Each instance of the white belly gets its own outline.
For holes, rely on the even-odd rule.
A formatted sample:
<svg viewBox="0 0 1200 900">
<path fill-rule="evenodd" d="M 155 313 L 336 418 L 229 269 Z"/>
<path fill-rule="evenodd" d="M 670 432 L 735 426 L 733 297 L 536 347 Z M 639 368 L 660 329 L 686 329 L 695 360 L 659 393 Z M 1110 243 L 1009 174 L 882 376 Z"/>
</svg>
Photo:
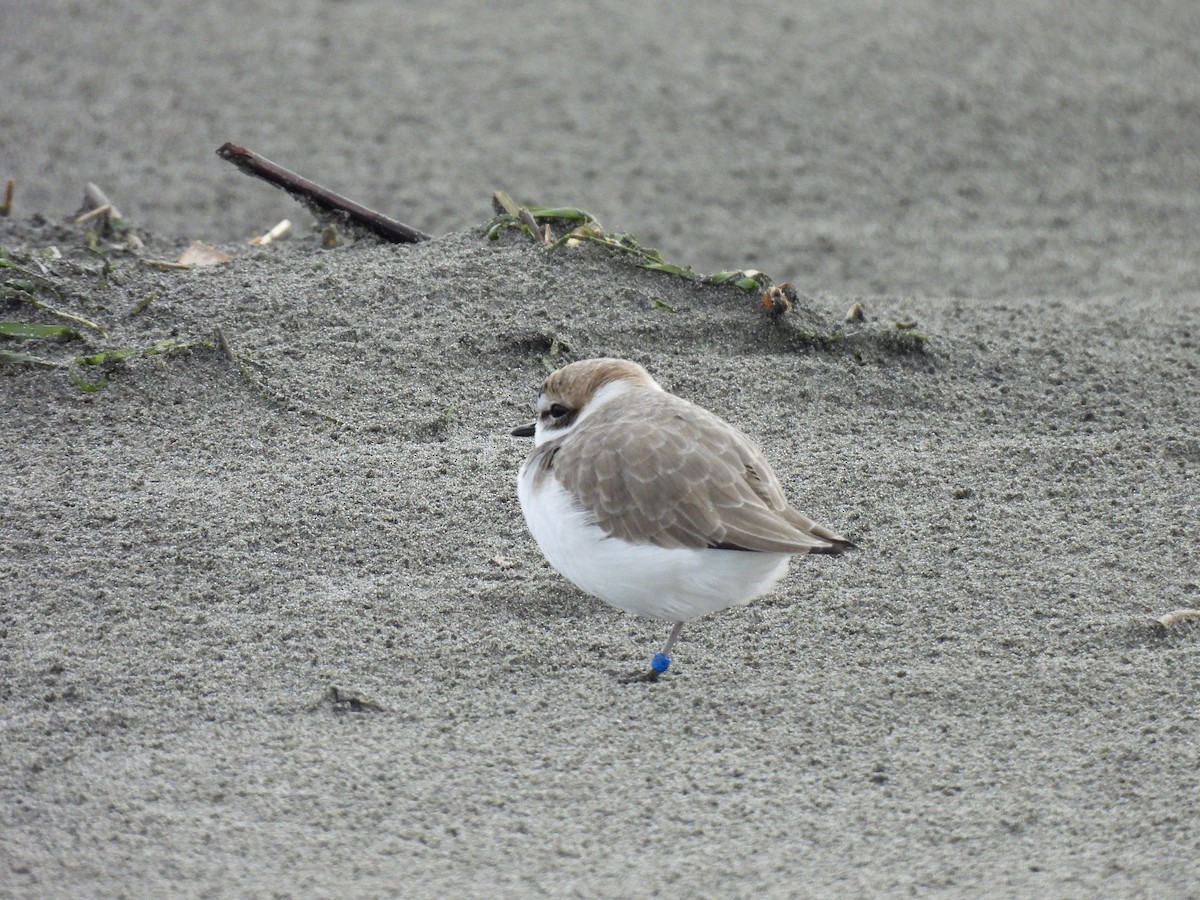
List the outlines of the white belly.
<svg viewBox="0 0 1200 900">
<path fill-rule="evenodd" d="M 554 477 L 546 477 L 535 494 L 532 479 L 523 466 L 518 481 L 518 496 L 530 530 L 550 565 L 581 589 L 615 607 L 631 613 L 675 622 L 684 621 L 735 605 L 743 605 L 769 591 L 786 572 L 790 556 L 783 554 L 711 549 L 668 548 L 630 543 L 607 535 L 597 526 L 589 523 L 587 515 Z"/>
</svg>

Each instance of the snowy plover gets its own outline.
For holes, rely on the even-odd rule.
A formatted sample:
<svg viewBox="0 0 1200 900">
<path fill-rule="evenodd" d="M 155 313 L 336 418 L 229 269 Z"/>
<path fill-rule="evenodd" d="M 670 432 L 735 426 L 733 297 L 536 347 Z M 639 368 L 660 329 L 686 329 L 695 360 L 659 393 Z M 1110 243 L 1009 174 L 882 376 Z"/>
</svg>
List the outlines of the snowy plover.
<svg viewBox="0 0 1200 900">
<path fill-rule="evenodd" d="M 791 508 L 772 469 L 751 440 L 716 415 L 661 388 L 641 365 L 618 359 L 594 359 L 570 364 L 552 373 L 541 386 L 536 423 L 513 430 L 514 437 L 534 437 L 536 445 L 519 470 L 518 495 L 529 529 L 550 564 L 579 588 L 622 610 L 675 623 L 661 652 L 654 656 L 650 671 L 633 680 L 654 680 L 670 666 L 670 653 L 686 620 L 746 602 L 769 591 L 785 573 L 791 555 L 811 553 L 837 554 L 854 545 Z"/>
</svg>

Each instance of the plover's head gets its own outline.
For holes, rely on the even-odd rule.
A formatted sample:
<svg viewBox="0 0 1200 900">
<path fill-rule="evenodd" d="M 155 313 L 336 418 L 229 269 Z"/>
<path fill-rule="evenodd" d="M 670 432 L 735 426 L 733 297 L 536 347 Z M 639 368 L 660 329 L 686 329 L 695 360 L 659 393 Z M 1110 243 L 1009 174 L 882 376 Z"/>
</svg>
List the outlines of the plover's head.
<svg viewBox="0 0 1200 900">
<path fill-rule="evenodd" d="M 535 447 L 563 436 L 581 420 L 601 405 L 632 389 L 662 389 L 643 367 L 630 361 L 611 358 L 599 358 L 572 363 L 555 371 L 543 382 L 537 404 L 538 412 L 537 421 L 532 425 L 523 426 L 513 431 L 514 436 L 535 437 Z"/>
</svg>

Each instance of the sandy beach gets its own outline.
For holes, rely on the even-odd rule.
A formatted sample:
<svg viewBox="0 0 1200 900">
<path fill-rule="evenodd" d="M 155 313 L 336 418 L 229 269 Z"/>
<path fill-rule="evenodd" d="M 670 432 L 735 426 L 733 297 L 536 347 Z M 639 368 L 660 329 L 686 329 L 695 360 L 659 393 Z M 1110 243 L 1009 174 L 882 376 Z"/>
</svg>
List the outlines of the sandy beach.
<svg viewBox="0 0 1200 900">
<path fill-rule="evenodd" d="M 1200 815 L 1193 795 L 1200 737 L 1200 625 L 1154 622 L 1200 601 L 1200 22 L 1192 5 L 1041 2 L 1010 9 L 930 2 L 698 5 L 685 16 L 617 0 L 563 8 L 478 5 L 50 3 L 13 8 L 0 32 L 0 178 L 17 182 L 12 215 L 0 220 L 4 321 L 72 325 L 77 341 L 0 340 L 53 366 L 0 364 L 0 897 L 917 896 L 1191 897 L 1200 893 Z M 551 367 L 597 355 L 635 359 L 669 389 L 731 420 L 761 445 L 798 509 L 851 537 L 859 549 L 839 558 L 799 558 L 771 596 L 688 625 L 669 674 L 656 685 L 618 683 L 662 645 L 667 626 L 620 613 L 578 591 L 546 565 L 523 524 L 514 489 L 537 388 Z M 548 248 L 509 228 L 491 242 L 479 232 L 498 188 L 523 202 L 578 207 L 700 273 L 752 268 L 795 283 L 802 302 L 782 316 L 763 308 L 759 294 L 652 272 L 594 246 Z M 304 208 L 215 156 L 231 140 L 437 237 L 419 245 L 390 245 L 346 232 L 328 249 Z M 101 185 L 146 243 L 136 255 L 72 222 L 87 182 Z M 198 238 L 225 251 L 229 264 L 184 270 L 153 267 Z M 290 236 L 264 248 L 246 242 L 287 216 Z"/>
</svg>

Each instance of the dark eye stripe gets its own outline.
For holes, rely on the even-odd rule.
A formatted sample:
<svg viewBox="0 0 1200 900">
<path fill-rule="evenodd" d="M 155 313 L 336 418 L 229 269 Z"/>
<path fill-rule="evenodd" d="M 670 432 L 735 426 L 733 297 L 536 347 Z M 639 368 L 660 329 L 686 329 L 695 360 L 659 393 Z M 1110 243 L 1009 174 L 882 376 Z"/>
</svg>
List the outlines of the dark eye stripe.
<svg viewBox="0 0 1200 900">
<path fill-rule="evenodd" d="M 554 427 L 567 427 L 573 423 L 579 411 L 560 403 L 554 403 L 546 410 L 541 413 L 541 420 L 549 422 Z"/>
</svg>

